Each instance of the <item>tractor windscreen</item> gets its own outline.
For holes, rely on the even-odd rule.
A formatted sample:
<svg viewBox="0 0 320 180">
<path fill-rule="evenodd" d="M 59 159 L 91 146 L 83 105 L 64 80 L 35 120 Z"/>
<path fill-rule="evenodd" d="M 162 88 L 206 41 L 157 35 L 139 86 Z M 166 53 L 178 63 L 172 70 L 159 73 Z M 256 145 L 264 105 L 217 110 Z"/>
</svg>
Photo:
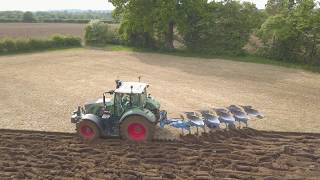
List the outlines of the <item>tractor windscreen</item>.
<svg viewBox="0 0 320 180">
<path fill-rule="evenodd" d="M 146 88 L 143 93 L 140 94 L 140 93 L 137 94 L 125 94 L 130 97 L 130 95 L 131 95 L 132 105 L 134 107 L 139 107 L 143 108 L 144 107 L 146 103 L 147 95 Z M 129 99 L 130 101 L 130 98 Z"/>
<path fill-rule="evenodd" d="M 134 107 L 139 107 L 143 108 L 145 106 L 146 100 L 146 94 L 143 93 L 141 94 L 120 93 L 116 93 L 115 96 L 115 109 L 118 111 L 116 112 L 119 116 L 121 114 L 127 109 L 131 108 L 131 106 Z M 132 102 L 130 104 L 130 97 L 131 95 L 131 100 Z"/>
<path fill-rule="evenodd" d="M 135 107 L 139 107 L 143 108 L 146 102 L 146 96 L 143 94 L 132 94 L 132 106 Z"/>
</svg>

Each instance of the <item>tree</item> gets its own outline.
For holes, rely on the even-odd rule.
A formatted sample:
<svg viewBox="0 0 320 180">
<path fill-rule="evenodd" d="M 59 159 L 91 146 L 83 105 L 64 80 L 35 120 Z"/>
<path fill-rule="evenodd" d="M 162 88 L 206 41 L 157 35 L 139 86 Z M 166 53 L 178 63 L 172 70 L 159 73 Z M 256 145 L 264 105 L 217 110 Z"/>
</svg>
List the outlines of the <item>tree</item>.
<svg viewBox="0 0 320 180">
<path fill-rule="evenodd" d="M 23 15 L 23 22 L 34 22 L 35 20 L 34 16 L 32 12 L 27 11 L 27 13 L 26 11 Z"/>
<path fill-rule="evenodd" d="M 270 15 L 274 15 L 279 14 L 285 11 L 287 11 L 293 8 L 295 8 L 294 7 L 298 0 L 268 0 L 266 6 L 265 4 L 266 10 L 266 12 Z"/>
<path fill-rule="evenodd" d="M 208 7 L 207 0 L 182 0 L 179 7 L 177 26 L 178 31 L 180 36 L 182 36 L 183 42 L 189 49 L 193 49 L 197 47 L 198 43 L 202 36 L 202 33 L 207 23 L 203 23 L 204 21 L 209 20 L 208 15 Z"/>
<path fill-rule="evenodd" d="M 116 20 L 121 20 L 121 24 L 119 29 L 119 33 L 121 37 L 127 44 L 140 47 L 144 47 L 151 48 L 155 47 L 155 35 L 153 26 L 155 21 L 152 19 L 152 15 L 155 4 L 153 1 L 147 0 L 108 0 L 116 7 L 113 14 Z"/>
<path fill-rule="evenodd" d="M 165 48 L 166 49 L 172 49 L 174 48 L 173 44 L 174 28 L 176 21 L 176 17 L 177 17 L 176 13 L 177 9 L 176 5 L 176 0 L 165 0 L 161 1 L 156 1 L 155 4 L 154 13 L 153 11 L 152 17 L 155 21 L 154 23 L 155 31 L 158 36 L 158 40 L 160 41 L 161 46 Z"/>
<path fill-rule="evenodd" d="M 176 24 L 178 17 L 179 0 L 164 0 L 160 1 L 144 0 L 109 0 L 116 8 L 114 12 L 115 19 L 122 19 L 121 25 L 120 32 L 126 40 L 128 40 L 130 44 L 134 44 L 139 46 L 148 47 L 155 47 L 167 49 L 173 49 L 174 33 L 174 28 Z"/>
<path fill-rule="evenodd" d="M 263 53 L 268 57 L 280 60 L 284 60 L 294 62 L 306 63 L 311 64 L 320 64 L 320 46 L 319 48 L 320 40 L 320 16 L 319 9 L 317 9 L 315 1 L 311 0 L 300 0 L 287 11 L 283 11 L 279 14 L 269 17 L 263 24 L 260 29 L 258 34 L 264 42 L 265 46 Z"/>
<path fill-rule="evenodd" d="M 109 25 L 99 20 L 91 20 L 85 29 L 85 40 L 86 44 L 93 45 L 104 45 L 108 43 L 117 44 L 119 44 L 118 38 L 116 32 L 111 29 Z"/>
<path fill-rule="evenodd" d="M 202 2 L 201 4 L 195 4 L 196 2 L 187 5 L 192 7 L 191 8 L 187 7 L 184 9 L 189 9 L 185 16 L 185 26 L 181 32 L 186 45 L 190 50 L 213 54 L 230 54 L 235 55 L 244 53 L 242 49 L 248 41 L 250 35 L 253 31 L 253 29 L 258 28 L 261 24 L 263 20 L 261 13 L 254 4 L 248 3 L 240 3 L 236 1 L 226 0 L 228 1 L 217 2 L 213 1 L 209 3 Z"/>
<path fill-rule="evenodd" d="M 116 8 L 114 12 L 114 17 L 122 23 L 119 31 L 123 39 L 131 45 L 146 47 L 161 48 L 169 50 L 174 48 L 173 44 L 175 35 L 175 31 L 183 39 L 185 44 L 190 50 L 197 51 L 201 51 L 213 53 L 228 53 L 237 54 L 241 52 L 244 45 L 247 41 L 252 30 L 259 27 L 262 22 L 262 18 L 261 13 L 254 4 L 248 3 L 241 3 L 237 1 L 227 0 L 219 2 L 204 0 L 163 0 L 159 1 L 155 0 L 109 0 Z"/>
<path fill-rule="evenodd" d="M 283 8 L 284 2 L 286 0 L 268 0 L 266 5 L 265 6 L 266 12 L 270 15 L 274 15 L 280 13 L 280 12 Z"/>
</svg>

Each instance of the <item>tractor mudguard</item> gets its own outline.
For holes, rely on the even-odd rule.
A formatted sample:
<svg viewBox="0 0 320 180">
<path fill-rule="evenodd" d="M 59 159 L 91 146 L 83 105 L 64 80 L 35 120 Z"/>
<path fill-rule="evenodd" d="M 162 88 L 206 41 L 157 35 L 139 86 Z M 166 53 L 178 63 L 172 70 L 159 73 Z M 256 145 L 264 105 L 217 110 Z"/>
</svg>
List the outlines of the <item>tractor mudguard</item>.
<svg viewBox="0 0 320 180">
<path fill-rule="evenodd" d="M 87 120 L 92 122 L 97 125 L 97 126 L 100 131 L 101 135 L 104 135 L 105 133 L 105 128 L 103 123 L 100 117 L 97 116 L 93 114 L 85 114 L 82 118 L 82 120 Z"/>
<path fill-rule="evenodd" d="M 141 116 L 145 118 L 152 123 L 156 123 L 156 118 L 154 114 L 149 110 L 147 109 L 142 109 L 144 110 L 137 108 L 133 108 L 135 109 L 132 109 L 128 111 L 123 115 L 119 121 L 119 123 L 121 123 L 129 116 L 133 115 L 137 115 Z"/>
</svg>

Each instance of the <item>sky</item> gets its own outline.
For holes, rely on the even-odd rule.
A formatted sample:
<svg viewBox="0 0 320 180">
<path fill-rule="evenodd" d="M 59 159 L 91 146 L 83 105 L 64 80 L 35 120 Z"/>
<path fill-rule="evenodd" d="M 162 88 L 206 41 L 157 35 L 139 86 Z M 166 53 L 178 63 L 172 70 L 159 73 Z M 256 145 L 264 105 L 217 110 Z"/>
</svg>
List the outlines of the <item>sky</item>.
<svg viewBox="0 0 320 180">
<path fill-rule="evenodd" d="M 0 11 L 12 10 L 33 11 L 59 10 L 71 9 L 92 10 L 111 10 L 114 8 L 111 3 L 108 3 L 108 0 L 0 0 Z M 263 9 L 267 1 L 268 0 L 245 0 L 247 1 L 255 3 L 259 9 Z"/>
</svg>

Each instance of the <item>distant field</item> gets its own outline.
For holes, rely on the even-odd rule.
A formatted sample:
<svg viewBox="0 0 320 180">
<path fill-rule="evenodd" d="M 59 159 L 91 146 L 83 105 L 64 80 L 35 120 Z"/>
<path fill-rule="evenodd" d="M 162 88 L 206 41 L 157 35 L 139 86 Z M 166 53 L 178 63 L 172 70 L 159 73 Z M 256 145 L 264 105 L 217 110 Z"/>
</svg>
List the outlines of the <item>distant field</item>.
<svg viewBox="0 0 320 180">
<path fill-rule="evenodd" d="M 12 38 L 45 38 L 53 35 L 56 34 L 71 35 L 83 38 L 84 34 L 84 30 L 85 24 L 52 23 L 0 23 L 0 38 L 5 38 L 9 37 Z"/>
</svg>

